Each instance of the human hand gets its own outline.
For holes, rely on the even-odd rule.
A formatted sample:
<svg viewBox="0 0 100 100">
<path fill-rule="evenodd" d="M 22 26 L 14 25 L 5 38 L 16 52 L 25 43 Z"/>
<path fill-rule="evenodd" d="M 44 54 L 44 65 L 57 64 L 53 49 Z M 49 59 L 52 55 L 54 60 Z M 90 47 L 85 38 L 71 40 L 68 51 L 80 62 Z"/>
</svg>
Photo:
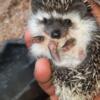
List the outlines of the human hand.
<svg viewBox="0 0 100 100">
<path fill-rule="evenodd" d="M 41 88 L 50 96 L 50 100 L 58 100 L 57 96 L 55 94 L 55 89 L 52 83 L 51 79 L 52 73 L 51 66 L 49 60 L 45 58 L 42 58 L 40 59 L 36 62 L 34 74 L 35 78 L 38 82 Z M 32 43 L 32 39 L 30 34 L 31 33 L 27 32 L 25 34 L 25 38 L 24 36 L 27 48 L 29 48 L 30 47 Z"/>
<path fill-rule="evenodd" d="M 35 68 L 34 75 L 40 86 L 50 97 L 50 100 L 58 100 L 56 95 L 55 94 L 55 89 L 53 85 L 51 80 L 52 74 L 51 64 L 50 64 L 49 60 L 45 58 L 43 58 L 39 59 L 36 63 Z"/>
</svg>

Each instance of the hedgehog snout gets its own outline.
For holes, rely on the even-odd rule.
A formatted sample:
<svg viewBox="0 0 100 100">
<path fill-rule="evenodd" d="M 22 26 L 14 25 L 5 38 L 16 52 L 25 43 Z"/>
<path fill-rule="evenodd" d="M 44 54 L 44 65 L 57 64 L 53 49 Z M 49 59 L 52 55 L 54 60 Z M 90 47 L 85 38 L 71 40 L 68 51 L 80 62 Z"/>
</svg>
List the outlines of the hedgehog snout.
<svg viewBox="0 0 100 100">
<path fill-rule="evenodd" d="M 62 38 L 61 37 L 61 31 L 58 29 L 54 30 L 51 32 L 51 38 L 58 39 Z"/>
</svg>

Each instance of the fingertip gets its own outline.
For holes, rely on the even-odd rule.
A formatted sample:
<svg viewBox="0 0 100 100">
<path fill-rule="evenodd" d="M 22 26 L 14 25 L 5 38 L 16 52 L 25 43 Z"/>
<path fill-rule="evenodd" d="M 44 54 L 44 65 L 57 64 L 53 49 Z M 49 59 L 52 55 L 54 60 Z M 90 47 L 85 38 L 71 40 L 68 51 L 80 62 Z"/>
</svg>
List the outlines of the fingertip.
<svg viewBox="0 0 100 100">
<path fill-rule="evenodd" d="M 50 64 L 49 60 L 45 58 L 42 58 L 40 59 L 36 62 L 35 67 L 34 75 L 37 81 L 41 83 L 44 83 L 48 81 L 51 77 L 52 73 Z"/>
<path fill-rule="evenodd" d="M 95 100 L 100 100 L 100 94 L 93 99 Z"/>
<path fill-rule="evenodd" d="M 26 31 L 24 37 L 25 43 L 28 49 L 31 45 L 31 36 L 30 32 Z"/>
<path fill-rule="evenodd" d="M 100 5 L 99 5 L 93 0 L 87 0 L 91 6 L 92 12 L 92 13 L 95 17 L 98 24 L 100 25 Z"/>
<path fill-rule="evenodd" d="M 54 95 L 50 97 L 50 100 L 58 100 L 58 97 L 55 95 Z"/>
</svg>

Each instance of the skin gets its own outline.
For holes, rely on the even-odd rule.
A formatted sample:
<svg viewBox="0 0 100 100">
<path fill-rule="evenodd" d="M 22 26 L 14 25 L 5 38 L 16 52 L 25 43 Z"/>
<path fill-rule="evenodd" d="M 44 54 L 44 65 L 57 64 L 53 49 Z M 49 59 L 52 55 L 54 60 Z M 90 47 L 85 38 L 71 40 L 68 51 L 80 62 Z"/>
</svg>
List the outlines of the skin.
<svg viewBox="0 0 100 100">
<path fill-rule="evenodd" d="M 46 58 L 42 58 L 40 59 L 36 62 L 34 74 L 35 78 L 38 82 L 41 88 L 50 96 L 50 100 L 58 100 L 57 96 L 55 94 L 55 89 L 53 85 L 51 80 L 52 72 L 51 66 L 49 60 Z M 99 25 L 100 23 L 100 6 L 95 3 L 91 0 L 88 0 L 88 1 L 90 4 L 92 8 L 92 12 L 96 18 Z M 26 31 L 25 38 L 25 39 L 27 47 L 30 47 L 32 42 L 31 41 L 31 37 L 29 33 L 27 32 Z M 98 95 L 98 96 L 93 99 L 95 100 L 100 100 L 100 95 Z"/>
<path fill-rule="evenodd" d="M 100 5 L 96 4 L 93 0 L 87 0 L 91 6 L 93 15 L 95 16 L 98 23 L 100 26 Z"/>
</svg>

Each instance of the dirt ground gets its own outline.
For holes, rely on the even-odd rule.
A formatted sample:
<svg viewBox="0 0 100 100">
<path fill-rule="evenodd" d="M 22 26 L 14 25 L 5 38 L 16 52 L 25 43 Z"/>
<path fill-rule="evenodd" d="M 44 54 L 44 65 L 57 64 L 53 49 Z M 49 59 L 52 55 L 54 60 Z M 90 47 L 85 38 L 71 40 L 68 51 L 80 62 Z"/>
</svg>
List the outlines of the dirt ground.
<svg viewBox="0 0 100 100">
<path fill-rule="evenodd" d="M 29 4 L 30 0 L 0 0 L 0 41 L 12 39 L 21 38 L 24 33 L 27 22 L 29 9 Z"/>
</svg>

